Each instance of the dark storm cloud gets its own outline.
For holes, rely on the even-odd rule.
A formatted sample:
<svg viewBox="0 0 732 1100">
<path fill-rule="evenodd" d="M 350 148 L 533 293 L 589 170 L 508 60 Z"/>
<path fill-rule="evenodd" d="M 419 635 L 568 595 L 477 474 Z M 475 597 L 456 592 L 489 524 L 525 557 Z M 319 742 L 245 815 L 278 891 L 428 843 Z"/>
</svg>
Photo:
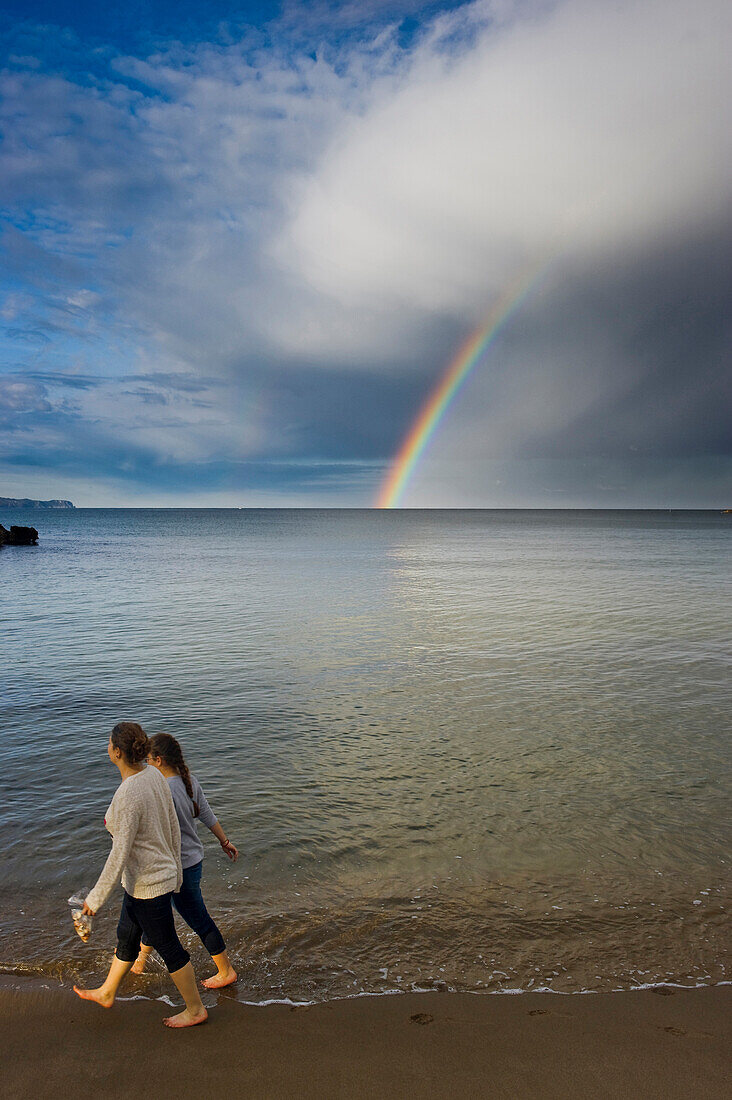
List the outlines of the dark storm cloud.
<svg viewBox="0 0 732 1100">
<path fill-rule="evenodd" d="M 301 358 L 294 361 L 258 359 L 229 366 L 234 378 L 245 376 L 252 395 L 264 394 L 269 418 L 280 448 L 279 456 L 290 462 L 306 454 L 317 460 L 358 461 L 378 462 L 384 467 L 384 453 L 390 451 L 428 392 L 429 383 L 416 372 L 369 371 L 351 363 L 329 364 L 327 371 L 318 361 Z M 441 341 L 446 354 L 455 346 L 453 326 L 447 325 Z"/>
<path fill-rule="evenodd" d="M 669 458 L 732 453 L 732 374 L 729 369 L 732 340 L 732 234 L 716 231 L 713 237 L 707 232 L 694 239 L 659 247 L 605 272 L 584 271 L 581 283 L 570 278 L 562 304 L 550 296 L 547 304 L 555 311 L 545 318 L 542 345 L 553 349 L 552 378 L 563 410 L 572 409 L 572 387 L 592 390 L 569 425 L 558 431 L 551 427 L 551 396 L 541 425 L 522 445 L 522 453 L 541 457 L 626 456 L 633 454 Z M 578 346 L 573 318 L 588 318 L 593 322 Z M 563 318 L 562 328 L 556 327 L 556 318 Z"/>
</svg>

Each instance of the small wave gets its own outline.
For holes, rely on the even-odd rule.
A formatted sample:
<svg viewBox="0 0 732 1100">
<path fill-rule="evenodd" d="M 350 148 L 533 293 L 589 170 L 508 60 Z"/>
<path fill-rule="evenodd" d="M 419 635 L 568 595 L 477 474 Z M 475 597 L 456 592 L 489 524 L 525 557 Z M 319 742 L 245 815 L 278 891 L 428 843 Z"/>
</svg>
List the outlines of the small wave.
<svg viewBox="0 0 732 1100">
<path fill-rule="evenodd" d="M 726 880 L 714 883 L 659 877 L 632 885 L 585 876 L 549 883 L 520 878 L 477 886 L 443 883 L 390 893 L 316 895 L 316 887 L 259 897 L 254 889 L 215 910 L 240 980 L 234 995 L 249 1004 L 310 1004 L 356 996 L 414 992 L 516 993 L 531 992 L 579 993 L 625 991 L 661 986 L 690 988 L 729 981 L 730 935 Z M 114 912 L 103 912 L 91 943 L 83 946 L 48 901 L 40 896 L 21 922 L 3 921 L 10 932 L 0 973 L 89 982 L 103 978 L 114 944 Z M 128 979 L 128 994 L 158 999 L 169 991 L 169 979 L 155 955 L 145 975 Z M 194 934 L 181 926 L 181 936 L 201 977 L 211 972 L 211 961 Z"/>
<path fill-rule="evenodd" d="M 47 969 L 41 965 L 35 965 L 23 962 L 11 963 L 0 962 L 0 974 L 15 975 L 30 975 L 47 976 Z"/>
</svg>

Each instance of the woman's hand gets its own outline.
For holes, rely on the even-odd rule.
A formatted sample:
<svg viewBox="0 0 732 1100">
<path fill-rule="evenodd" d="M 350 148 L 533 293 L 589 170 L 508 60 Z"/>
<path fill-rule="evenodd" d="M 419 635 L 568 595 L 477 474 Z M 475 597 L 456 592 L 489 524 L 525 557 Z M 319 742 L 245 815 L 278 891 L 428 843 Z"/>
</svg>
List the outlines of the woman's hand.
<svg viewBox="0 0 732 1100">
<path fill-rule="evenodd" d="M 227 837 L 220 823 L 217 821 L 210 827 L 212 832 L 219 841 L 223 851 L 233 862 L 238 858 L 238 851 L 236 847 Z"/>
<path fill-rule="evenodd" d="M 238 857 L 238 850 L 232 842 L 228 839 L 220 842 L 222 849 L 225 853 L 232 861 L 236 861 Z"/>
<path fill-rule="evenodd" d="M 93 917 L 95 916 L 95 912 L 89 907 L 85 900 L 82 910 L 82 914 L 87 915 Z"/>
</svg>

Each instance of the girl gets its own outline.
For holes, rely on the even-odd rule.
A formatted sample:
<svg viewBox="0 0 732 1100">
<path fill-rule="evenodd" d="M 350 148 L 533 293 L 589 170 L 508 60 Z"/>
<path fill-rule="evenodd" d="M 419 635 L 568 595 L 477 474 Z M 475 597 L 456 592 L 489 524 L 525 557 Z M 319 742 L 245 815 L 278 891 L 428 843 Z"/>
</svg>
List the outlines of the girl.
<svg viewBox="0 0 732 1100">
<path fill-rule="evenodd" d="M 179 888 L 182 880 L 180 830 L 170 790 L 156 769 L 144 767 L 150 744 L 144 731 L 137 723 L 123 722 L 115 726 L 110 736 L 107 749 L 110 760 L 120 770 L 121 782 L 107 811 L 105 824 L 113 839 L 112 848 L 98 881 L 83 903 L 83 912 L 95 915 L 121 877 L 124 892 L 121 915 L 117 930 L 118 944 L 108 975 L 102 986 L 92 989 L 72 987 L 79 996 L 108 1008 L 112 1005 L 120 985 L 138 954 L 142 933 L 159 952 L 186 1005 L 184 1011 L 163 1021 L 167 1026 L 177 1028 L 193 1026 L 205 1022 L 208 1014 L 201 1001 L 189 955 L 176 935 L 171 904 L 172 892 Z"/>
<path fill-rule="evenodd" d="M 172 898 L 173 904 L 185 921 L 199 936 L 217 967 L 217 974 L 204 981 L 203 985 L 210 989 L 222 988 L 236 982 L 237 974 L 229 960 L 221 933 L 208 912 L 203 900 L 200 887 L 204 849 L 197 833 L 196 818 L 213 832 L 227 856 L 234 861 L 238 858 L 238 850 L 227 838 L 211 809 L 199 783 L 189 772 L 179 742 L 170 734 L 156 734 L 150 740 L 148 763 L 168 780 L 180 827 L 183 876 L 182 884 Z M 132 969 L 137 974 L 142 973 L 154 943 L 143 936 L 139 955 Z"/>
</svg>

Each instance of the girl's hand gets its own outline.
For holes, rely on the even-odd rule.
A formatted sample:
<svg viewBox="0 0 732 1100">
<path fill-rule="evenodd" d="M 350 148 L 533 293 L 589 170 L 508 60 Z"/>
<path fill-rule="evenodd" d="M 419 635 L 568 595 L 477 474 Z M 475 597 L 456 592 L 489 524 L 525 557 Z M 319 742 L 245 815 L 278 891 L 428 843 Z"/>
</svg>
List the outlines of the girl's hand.
<svg viewBox="0 0 732 1100">
<path fill-rule="evenodd" d="M 231 841 L 228 840 L 221 842 L 222 849 L 225 853 L 232 861 L 236 861 L 238 857 L 238 851 L 234 844 Z"/>
<path fill-rule="evenodd" d="M 86 902 L 84 902 L 82 910 L 82 914 L 87 915 L 94 917 L 96 913 L 88 906 Z"/>
</svg>

